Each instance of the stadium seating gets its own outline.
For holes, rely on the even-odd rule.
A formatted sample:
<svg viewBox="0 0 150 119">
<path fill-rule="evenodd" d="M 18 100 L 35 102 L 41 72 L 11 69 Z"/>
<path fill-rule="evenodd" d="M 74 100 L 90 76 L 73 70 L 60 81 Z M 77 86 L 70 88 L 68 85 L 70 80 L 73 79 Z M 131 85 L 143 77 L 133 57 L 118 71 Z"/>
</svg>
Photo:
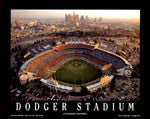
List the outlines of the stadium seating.
<svg viewBox="0 0 150 119">
<path fill-rule="evenodd" d="M 27 65 L 26 69 L 31 72 L 36 72 L 38 76 L 48 77 L 51 74 L 44 72 L 44 71 L 49 68 L 54 66 L 54 65 L 58 64 L 59 69 L 61 64 L 59 66 L 58 61 L 60 64 L 60 62 L 70 58 L 74 56 L 82 58 L 84 58 L 84 60 L 89 59 L 88 61 L 92 60 L 89 63 L 93 64 L 95 66 L 99 64 L 103 65 L 111 63 L 113 64 L 113 66 L 116 70 L 121 68 L 125 66 L 127 66 L 121 58 L 103 51 L 99 50 L 100 49 L 95 49 L 93 50 L 94 47 L 89 45 L 81 44 L 69 44 L 65 45 L 56 46 L 55 50 L 56 49 L 58 51 L 52 50 L 44 52 L 33 58 Z"/>
</svg>

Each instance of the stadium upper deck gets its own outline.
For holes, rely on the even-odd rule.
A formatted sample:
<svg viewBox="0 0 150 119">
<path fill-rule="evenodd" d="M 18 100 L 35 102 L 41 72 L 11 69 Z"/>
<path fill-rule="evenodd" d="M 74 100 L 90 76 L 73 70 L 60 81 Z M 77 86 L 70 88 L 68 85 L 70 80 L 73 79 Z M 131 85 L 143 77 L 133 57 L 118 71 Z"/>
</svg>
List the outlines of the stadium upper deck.
<svg viewBox="0 0 150 119">
<path fill-rule="evenodd" d="M 50 62 L 56 59 L 59 59 L 59 57 L 63 56 L 63 55 L 76 53 L 85 54 L 96 58 L 106 63 L 112 63 L 112 64 L 116 71 L 117 70 L 123 68 L 128 65 L 129 65 L 128 61 L 127 61 L 123 58 L 118 55 L 115 54 L 108 51 L 103 50 L 99 48 L 96 48 L 95 50 L 94 46 L 89 45 L 79 43 L 81 44 L 70 44 L 57 46 L 55 47 L 51 50 L 45 51 L 41 53 L 27 61 L 25 63 L 21 68 L 21 70 L 25 69 L 30 72 L 37 72 L 38 68 L 39 70 L 41 66 L 45 65 Z"/>
</svg>

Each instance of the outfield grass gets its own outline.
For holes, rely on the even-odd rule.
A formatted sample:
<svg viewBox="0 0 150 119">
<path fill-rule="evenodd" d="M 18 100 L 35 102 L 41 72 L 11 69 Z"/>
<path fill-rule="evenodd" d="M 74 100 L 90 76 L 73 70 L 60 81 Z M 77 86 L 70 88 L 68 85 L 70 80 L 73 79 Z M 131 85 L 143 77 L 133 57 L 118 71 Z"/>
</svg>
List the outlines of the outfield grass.
<svg viewBox="0 0 150 119">
<path fill-rule="evenodd" d="M 75 84 L 81 84 L 86 83 L 90 81 L 92 81 L 96 79 L 101 76 L 101 71 L 97 69 L 95 69 L 95 67 L 82 60 L 75 59 L 77 60 L 68 61 L 70 62 L 65 63 L 63 67 L 56 71 L 56 79 L 60 81 L 62 81 L 66 83 Z"/>
</svg>

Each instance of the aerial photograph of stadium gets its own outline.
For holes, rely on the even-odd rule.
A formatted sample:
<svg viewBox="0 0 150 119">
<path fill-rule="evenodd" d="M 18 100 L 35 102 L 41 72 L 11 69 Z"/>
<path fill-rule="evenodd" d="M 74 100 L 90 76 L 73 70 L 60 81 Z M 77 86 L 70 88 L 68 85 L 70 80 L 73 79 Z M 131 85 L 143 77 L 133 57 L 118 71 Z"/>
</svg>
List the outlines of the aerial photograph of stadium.
<svg viewBox="0 0 150 119">
<path fill-rule="evenodd" d="M 36 10 L 11 9 L 11 46 L 10 50 L 11 54 L 11 66 L 10 95 L 11 101 L 88 101 L 138 101 L 140 98 L 140 10 L 81 10 L 42 10 L 34 9 Z"/>
</svg>

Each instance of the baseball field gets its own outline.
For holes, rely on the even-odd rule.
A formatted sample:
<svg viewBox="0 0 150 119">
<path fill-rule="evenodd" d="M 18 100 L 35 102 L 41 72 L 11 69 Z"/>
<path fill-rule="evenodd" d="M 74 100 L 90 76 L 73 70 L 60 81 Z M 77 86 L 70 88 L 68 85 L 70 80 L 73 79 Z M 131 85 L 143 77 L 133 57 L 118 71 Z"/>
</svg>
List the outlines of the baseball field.
<svg viewBox="0 0 150 119">
<path fill-rule="evenodd" d="M 83 84 L 94 80 L 101 76 L 102 74 L 100 70 L 95 68 L 95 67 L 85 61 L 79 59 L 75 59 L 73 60 L 72 60 L 64 64 L 64 66 L 60 68 L 60 69 L 56 71 L 56 79 L 59 81 L 66 82 L 64 83 L 77 84 Z"/>
</svg>

